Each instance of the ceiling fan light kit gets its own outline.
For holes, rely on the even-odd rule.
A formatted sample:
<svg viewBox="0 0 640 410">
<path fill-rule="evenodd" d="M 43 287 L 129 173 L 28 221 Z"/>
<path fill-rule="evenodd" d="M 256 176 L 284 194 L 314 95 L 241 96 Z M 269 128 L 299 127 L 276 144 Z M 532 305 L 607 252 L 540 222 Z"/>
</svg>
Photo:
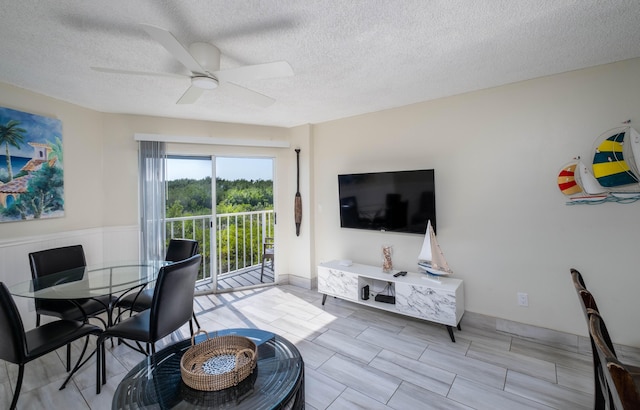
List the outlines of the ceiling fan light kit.
<svg viewBox="0 0 640 410">
<path fill-rule="evenodd" d="M 205 76 L 195 76 L 191 78 L 191 82 L 192 86 L 202 89 L 206 90 L 210 90 L 214 89 L 218 87 L 218 81 L 214 78 L 209 77 Z"/>
</svg>

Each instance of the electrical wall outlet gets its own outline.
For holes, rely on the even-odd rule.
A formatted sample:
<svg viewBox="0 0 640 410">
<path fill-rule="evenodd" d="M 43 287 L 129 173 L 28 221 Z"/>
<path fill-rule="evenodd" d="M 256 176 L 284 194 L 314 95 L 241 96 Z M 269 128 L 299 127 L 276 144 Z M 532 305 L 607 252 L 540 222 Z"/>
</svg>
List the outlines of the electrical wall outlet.
<svg viewBox="0 0 640 410">
<path fill-rule="evenodd" d="M 518 306 L 528 307 L 528 295 L 527 293 L 519 292 L 517 294 Z"/>
</svg>

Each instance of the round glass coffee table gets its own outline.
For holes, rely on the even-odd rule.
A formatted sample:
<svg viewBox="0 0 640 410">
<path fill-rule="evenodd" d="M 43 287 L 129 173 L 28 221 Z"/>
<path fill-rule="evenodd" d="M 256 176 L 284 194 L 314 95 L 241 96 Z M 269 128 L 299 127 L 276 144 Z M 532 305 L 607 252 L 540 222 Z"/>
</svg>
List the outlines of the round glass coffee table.
<svg viewBox="0 0 640 410">
<path fill-rule="evenodd" d="M 153 358 L 148 357 L 133 368 L 120 383 L 114 395 L 111 409 L 131 409 L 154 408 L 162 409 L 183 408 L 203 409 L 210 408 L 241 409 L 304 409 L 304 365 L 302 357 L 296 347 L 287 340 L 273 333 L 257 329 L 227 329 L 208 333 L 210 337 L 234 334 L 252 339 L 258 347 L 257 366 L 253 373 L 238 385 L 224 390 L 210 392 L 194 390 L 182 382 L 180 367 L 180 360 L 185 351 L 191 347 L 191 340 L 187 339 L 158 351 Z M 196 336 L 196 344 L 206 339 L 204 335 Z"/>
</svg>

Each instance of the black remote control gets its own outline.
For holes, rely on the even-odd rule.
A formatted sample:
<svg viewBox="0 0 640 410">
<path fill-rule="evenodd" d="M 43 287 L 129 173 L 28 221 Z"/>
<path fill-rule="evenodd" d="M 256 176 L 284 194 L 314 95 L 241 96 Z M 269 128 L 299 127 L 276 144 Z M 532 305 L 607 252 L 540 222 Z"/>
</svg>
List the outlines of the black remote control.
<svg viewBox="0 0 640 410">
<path fill-rule="evenodd" d="M 394 277 L 403 276 L 404 276 L 408 273 L 405 271 L 400 271 L 393 275 Z"/>
</svg>

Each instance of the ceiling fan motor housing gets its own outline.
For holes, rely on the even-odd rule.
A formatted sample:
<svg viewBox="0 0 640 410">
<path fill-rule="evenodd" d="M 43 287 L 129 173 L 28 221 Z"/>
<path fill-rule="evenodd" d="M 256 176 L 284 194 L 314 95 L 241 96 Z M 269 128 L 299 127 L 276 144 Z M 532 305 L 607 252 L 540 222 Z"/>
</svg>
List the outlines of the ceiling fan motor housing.
<svg viewBox="0 0 640 410">
<path fill-rule="evenodd" d="M 210 43 L 197 42 L 189 45 L 189 52 L 198 63 L 207 71 L 211 73 L 212 72 L 220 70 L 220 59 L 221 53 L 219 49 Z"/>
</svg>

